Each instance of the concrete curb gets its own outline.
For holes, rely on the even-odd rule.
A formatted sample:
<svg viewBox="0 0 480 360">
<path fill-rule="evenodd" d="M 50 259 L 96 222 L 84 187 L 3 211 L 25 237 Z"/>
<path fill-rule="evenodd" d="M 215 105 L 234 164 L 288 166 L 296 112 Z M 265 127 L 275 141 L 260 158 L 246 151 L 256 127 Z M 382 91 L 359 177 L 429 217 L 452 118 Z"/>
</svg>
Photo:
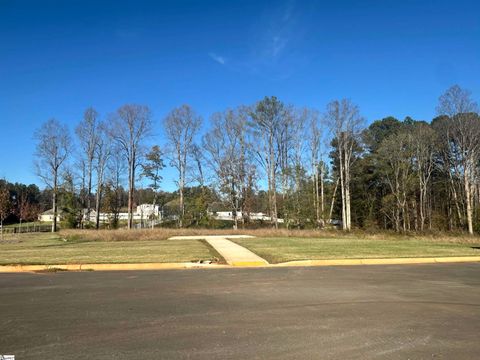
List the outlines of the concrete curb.
<svg viewBox="0 0 480 360">
<path fill-rule="evenodd" d="M 464 257 L 435 257 L 413 258 L 377 258 L 365 259 L 343 259 L 321 260 L 306 260 L 292 261 L 275 264 L 271 266 L 283 267 L 294 266 L 329 266 L 352 265 L 383 265 L 406 264 L 418 264 L 441 263 L 470 262 L 480 262 L 480 256 L 466 256 Z"/>
<path fill-rule="evenodd" d="M 361 265 L 380 265 L 413 264 L 448 263 L 469 262 L 480 262 L 480 256 L 467 256 L 465 257 L 446 257 L 424 258 L 399 258 L 373 259 L 343 259 L 321 260 L 306 260 L 292 261 L 275 264 L 267 264 L 259 262 L 241 261 L 235 262 L 231 265 L 210 264 L 188 263 L 147 263 L 115 264 L 67 264 L 45 265 L 0 265 L 0 273 L 11 273 L 53 271 L 118 271 L 141 270 L 161 270 L 184 269 L 216 269 L 242 267 L 261 267 L 265 268 L 270 267 L 307 267 L 330 266 Z"/>
<path fill-rule="evenodd" d="M 246 261 L 240 260 L 238 261 L 232 261 L 230 265 L 232 266 L 230 267 L 267 267 L 271 265 L 264 261 Z"/>
<path fill-rule="evenodd" d="M 191 263 L 128 263 L 118 264 L 65 264 L 43 265 L 4 265 L 0 266 L 0 273 L 40 272 L 58 271 L 112 271 L 145 270 L 157 270 L 180 269 L 191 269 L 214 268 L 221 268 L 230 267 L 227 265 Z"/>
</svg>

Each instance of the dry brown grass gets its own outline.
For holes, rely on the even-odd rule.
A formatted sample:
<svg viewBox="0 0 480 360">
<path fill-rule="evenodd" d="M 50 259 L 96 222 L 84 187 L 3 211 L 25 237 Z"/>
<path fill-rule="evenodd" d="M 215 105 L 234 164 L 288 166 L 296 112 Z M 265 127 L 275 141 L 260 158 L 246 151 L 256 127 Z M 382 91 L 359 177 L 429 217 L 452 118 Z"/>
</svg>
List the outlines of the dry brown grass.
<svg viewBox="0 0 480 360">
<path fill-rule="evenodd" d="M 303 237 L 307 238 L 324 237 L 359 237 L 352 233 L 346 234 L 339 231 L 327 230 L 317 231 L 319 230 L 302 230 L 270 229 L 241 229 L 237 230 L 227 229 L 213 229 L 189 228 L 185 229 L 167 228 L 158 228 L 154 229 L 128 230 L 127 229 L 109 230 L 62 230 L 60 235 L 70 239 L 80 239 L 92 241 L 122 241 L 145 240 L 165 240 L 173 236 L 217 235 L 228 235 L 237 234 L 250 235 L 258 237 Z"/>
<path fill-rule="evenodd" d="M 311 238 L 334 238 L 357 239 L 386 240 L 392 240 L 411 239 L 443 242 L 477 244 L 480 243 L 480 237 L 476 236 L 470 236 L 466 234 L 431 233 L 425 234 L 399 234 L 392 232 L 378 232 L 354 231 L 347 233 L 337 230 L 298 230 L 276 229 L 240 229 L 236 231 L 229 229 L 201 229 L 197 228 L 193 229 L 158 228 L 154 229 L 130 230 L 123 229 L 115 230 L 65 230 L 61 231 L 60 235 L 71 240 L 104 241 L 126 241 L 149 240 L 165 240 L 173 236 L 215 235 L 227 235 L 238 234 L 251 235 L 262 238 L 271 237 L 282 238 L 280 237 Z"/>
</svg>

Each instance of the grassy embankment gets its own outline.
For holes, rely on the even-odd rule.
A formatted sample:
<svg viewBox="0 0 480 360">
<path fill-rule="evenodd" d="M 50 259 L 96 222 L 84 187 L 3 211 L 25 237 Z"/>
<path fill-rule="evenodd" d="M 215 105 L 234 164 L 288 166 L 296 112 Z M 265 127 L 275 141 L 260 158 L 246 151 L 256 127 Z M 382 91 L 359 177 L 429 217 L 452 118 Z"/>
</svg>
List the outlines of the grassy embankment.
<svg viewBox="0 0 480 360">
<path fill-rule="evenodd" d="M 90 239 L 78 236 L 65 236 L 65 234 L 38 233 L 34 234 L 22 234 L 10 235 L 7 239 L 0 243 L 0 265 L 21 264 L 60 264 L 105 263 L 135 263 L 158 262 L 162 263 L 195 261 L 202 260 L 213 260 L 219 256 L 214 250 L 202 241 L 194 240 L 177 241 L 153 240 L 107 241 L 103 241 L 96 239 Z"/>
<path fill-rule="evenodd" d="M 0 244 L 0 264 L 14 264 L 108 263 L 161 262 L 178 262 L 213 259 L 220 256 L 202 241 L 193 240 L 177 241 L 164 241 L 170 237 L 177 235 L 215 235 L 244 234 L 255 235 L 256 239 L 239 239 L 234 241 L 251 250 L 272 263 L 295 260 L 345 258 L 433 257 L 448 256 L 470 256 L 480 255 L 480 238 L 460 234 L 456 236 L 443 234 L 417 235 L 400 235 L 392 233 L 378 233 L 329 231 L 270 229 L 241 230 L 177 229 L 160 229 L 138 230 L 66 230 L 54 235 L 49 233 L 37 234 L 13 234 Z"/>
<path fill-rule="evenodd" d="M 480 256 L 480 239 L 476 238 L 475 241 L 456 239 L 446 239 L 438 240 L 423 237 L 373 238 L 302 238 L 292 237 L 290 238 L 270 238 L 238 239 L 234 241 L 247 248 L 272 263 L 277 263 L 289 261 L 302 260 L 345 259 L 381 258 L 437 257 L 464 256 Z"/>
</svg>

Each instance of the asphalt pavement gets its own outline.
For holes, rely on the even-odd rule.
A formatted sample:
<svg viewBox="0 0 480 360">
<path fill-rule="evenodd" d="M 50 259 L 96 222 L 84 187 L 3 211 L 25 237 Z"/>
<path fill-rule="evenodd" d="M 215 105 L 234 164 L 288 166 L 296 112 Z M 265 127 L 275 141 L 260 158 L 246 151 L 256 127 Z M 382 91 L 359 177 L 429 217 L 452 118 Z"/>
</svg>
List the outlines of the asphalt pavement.
<svg viewBox="0 0 480 360">
<path fill-rule="evenodd" d="M 296 268 L 260 268 L 103 272 L 66 272 L 31 274 L 0 274 L 0 354 L 15 354 L 17 359 L 416 359 L 480 359 L 480 263 L 461 264 L 387 265 Z"/>
</svg>

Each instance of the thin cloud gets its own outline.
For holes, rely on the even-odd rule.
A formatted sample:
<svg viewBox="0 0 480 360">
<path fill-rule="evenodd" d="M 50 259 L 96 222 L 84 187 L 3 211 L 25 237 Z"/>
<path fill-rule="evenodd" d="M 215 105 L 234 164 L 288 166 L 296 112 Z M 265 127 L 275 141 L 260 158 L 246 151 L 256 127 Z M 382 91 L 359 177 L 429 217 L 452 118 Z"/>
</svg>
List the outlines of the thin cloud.
<svg viewBox="0 0 480 360">
<path fill-rule="evenodd" d="M 272 57 L 277 57 L 282 51 L 286 46 L 289 40 L 288 38 L 279 36 L 274 36 L 272 42 L 269 47 L 269 51 L 270 51 Z"/>
<path fill-rule="evenodd" d="M 222 65 L 225 65 L 226 63 L 226 58 L 224 57 L 211 52 L 208 54 L 211 59 L 218 63 Z"/>
<path fill-rule="evenodd" d="M 240 46 L 232 51 L 228 59 L 214 52 L 209 52 L 208 56 L 217 63 L 232 71 L 241 73 L 245 72 L 276 80 L 283 80 L 292 76 L 300 69 L 304 68 L 310 61 L 308 54 L 303 51 L 304 40 L 309 31 L 311 21 L 309 7 L 300 6 L 296 0 L 283 0 L 274 6 L 270 6 L 259 12 L 246 35 L 244 42 L 248 45 L 246 49 Z"/>
<path fill-rule="evenodd" d="M 294 0 L 288 0 L 274 8 L 270 8 L 259 18 L 257 26 L 254 31 L 256 37 L 252 42 L 252 61 L 257 62 L 257 64 L 271 67 L 285 59 L 297 47 L 296 42 L 302 38 L 304 25 L 301 17 L 302 13 Z"/>
</svg>

